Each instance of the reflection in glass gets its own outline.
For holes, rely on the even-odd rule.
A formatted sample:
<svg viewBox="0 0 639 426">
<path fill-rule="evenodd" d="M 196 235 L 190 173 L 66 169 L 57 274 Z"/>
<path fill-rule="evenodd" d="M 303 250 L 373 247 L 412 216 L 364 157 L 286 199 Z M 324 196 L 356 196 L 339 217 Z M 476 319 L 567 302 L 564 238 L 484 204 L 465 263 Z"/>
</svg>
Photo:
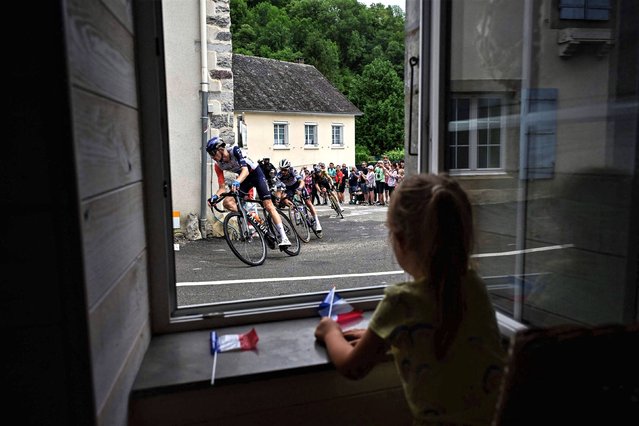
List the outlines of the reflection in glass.
<svg viewBox="0 0 639 426">
<path fill-rule="evenodd" d="M 473 200 L 478 232 L 476 261 L 498 309 L 528 323 L 542 325 L 566 322 L 593 324 L 621 321 L 628 302 L 623 298 L 634 281 L 629 253 L 635 250 L 631 238 L 632 183 L 636 169 L 637 136 L 631 112 L 636 109 L 636 92 L 628 103 L 623 98 L 634 90 L 622 82 L 627 79 L 637 82 L 636 64 L 624 60 L 632 47 L 622 41 L 624 20 L 637 18 L 614 11 L 624 3 L 612 2 L 612 13 L 596 14 L 598 18 L 577 17 L 565 8 L 557 9 L 557 0 L 519 2 L 476 0 L 452 2 L 450 35 L 451 39 L 446 151 L 446 167 L 467 189 Z M 585 31 L 593 36 L 587 44 L 563 45 Z M 468 161 L 460 160 L 462 147 L 468 149 Z M 609 44 L 609 34 L 617 34 L 617 43 Z"/>
</svg>

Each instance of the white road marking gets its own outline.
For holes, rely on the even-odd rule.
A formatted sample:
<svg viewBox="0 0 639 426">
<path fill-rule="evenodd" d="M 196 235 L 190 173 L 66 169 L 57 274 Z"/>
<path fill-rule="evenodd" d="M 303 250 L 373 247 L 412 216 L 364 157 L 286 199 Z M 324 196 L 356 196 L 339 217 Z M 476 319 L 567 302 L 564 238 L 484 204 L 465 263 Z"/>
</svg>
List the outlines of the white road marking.
<svg viewBox="0 0 639 426">
<path fill-rule="evenodd" d="M 316 280 L 323 279 L 337 279 L 353 277 L 364 277 L 388 275 L 400 275 L 405 273 L 402 269 L 395 271 L 387 271 L 366 273 L 346 274 L 341 274 L 314 276 L 281 277 L 269 278 L 245 279 L 212 281 L 190 282 L 182 282 L 176 283 L 176 287 L 191 286 L 220 285 L 258 283 L 271 282 L 294 281 Z M 574 247 L 574 244 L 565 244 L 563 245 L 558 245 L 541 247 L 503 252 L 487 253 L 480 253 L 471 256 L 474 258 L 483 258 L 509 256 L 526 253 L 531 253 L 564 249 Z"/>
<path fill-rule="evenodd" d="M 545 251 L 556 250 L 570 248 L 574 247 L 574 244 L 566 244 L 562 245 L 559 245 L 540 247 L 521 250 L 516 250 L 504 252 L 490 253 L 484 253 L 472 255 L 472 257 L 476 258 L 493 257 L 508 256 L 526 253 L 542 252 Z"/>
<path fill-rule="evenodd" d="M 176 286 L 190 286 L 213 285 L 217 285 L 241 283 L 259 283 L 279 281 L 313 280 L 324 279 L 336 279 L 354 277 L 363 277 L 387 275 L 395 275 L 404 274 L 404 270 L 400 270 L 396 271 L 390 271 L 366 273 L 346 274 L 327 275 L 317 276 L 278 277 L 274 278 L 243 279 L 235 280 L 208 281 L 198 282 L 188 282 L 176 283 Z"/>
</svg>

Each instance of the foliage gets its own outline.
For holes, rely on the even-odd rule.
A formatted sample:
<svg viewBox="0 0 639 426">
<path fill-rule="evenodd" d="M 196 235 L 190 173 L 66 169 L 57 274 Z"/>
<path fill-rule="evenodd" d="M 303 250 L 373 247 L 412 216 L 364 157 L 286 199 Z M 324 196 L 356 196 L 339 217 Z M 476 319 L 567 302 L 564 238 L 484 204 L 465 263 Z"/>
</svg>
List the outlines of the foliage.
<svg viewBox="0 0 639 426">
<path fill-rule="evenodd" d="M 372 156 L 379 156 L 383 152 L 403 146 L 403 126 L 404 18 L 402 9 L 377 3 L 369 7 L 354 0 L 231 0 L 231 30 L 233 37 L 233 51 L 241 54 L 264 57 L 292 62 L 300 60 L 314 66 L 365 114 L 356 118 L 356 148 L 365 147 Z"/>
<path fill-rule="evenodd" d="M 390 161 L 393 162 L 398 162 L 405 159 L 404 157 L 405 157 L 404 149 L 403 147 L 401 148 L 397 148 L 383 153 L 381 157 L 387 156 Z"/>
<path fill-rule="evenodd" d="M 370 162 L 374 160 L 374 158 L 370 153 L 368 149 L 365 145 L 361 144 L 356 144 L 355 149 L 355 164 L 360 164 L 365 161 Z"/>
</svg>

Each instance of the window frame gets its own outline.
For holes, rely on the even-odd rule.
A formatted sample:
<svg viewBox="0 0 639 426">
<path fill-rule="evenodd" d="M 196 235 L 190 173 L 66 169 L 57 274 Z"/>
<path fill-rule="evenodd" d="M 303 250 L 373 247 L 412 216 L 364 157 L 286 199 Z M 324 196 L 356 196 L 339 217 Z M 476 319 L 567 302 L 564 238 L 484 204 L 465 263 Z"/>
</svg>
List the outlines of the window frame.
<svg viewBox="0 0 639 426">
<path fill-rule="evenodd" d="M 287 148 L 290 146 L 289 137 L 289 123 L 285 121 L 273 121 L 273 149 L 280 149 Z M 283 143 L 276 143 L 280 139 L 276 139 L 276 129 L 280 126 L 282 126 L 283 134 Z M 279 131 L 278 134 L 279 137 Z"/>
<path fill-rule="evenodd" d="M 595 4 L 596 2 L 601 3 L 602 0 L 556 0 L 557 2 L 556 6 L 558 10 L 558 19 L 562 21 L 578 21 L 601 22 L 606 22 L 610 20 L 613 8 L 611 0 L 603 0 L 607 2 L 607 5 Z M 572 14 L 570 12 L 576 12 L 581 11 L 583 16 Z M 598 13 L 604 13 L 601 11 L 606 11 L 606 15 L 597 16 Z M 564 17 L 564 11 L 568 12 Z M 590 11 L 592 15 L 588 15 Z"/>
<path fill-rule="evenodd" d="M 506 142 L 507 124 L 508 106 L 506 95 L 502 93 L 484 93 L 480 94 L 464 93 L 455 93 L 450 96 L 450 100 L 467 99 L 470 101 L 469 108 L 469 120 L 468 132 L 469 130 L 468 158 L 469 168 L 449 168 L 450 176 L 469 176 L 499 174 L 505 173 L 506 157 Z M 480 147 L 478 138 L 479 122 L 478 114 L 479 110 L 479 102 L 483 99 L 499 99 L 500 103 L 499 127 L 500 131 L 499 150 L 500 156 L 499 163 L 499 167 L 494 167 L 478 168 L 478 152 Z M 449 139 L 451 132 L 447 131 L 444 146 L 445 156 L 448 157 Z M 452 121 L 446 124 L 446 129 L 450 128 Z"/>
<path fill-rule="evenodd" d="M 317 317 L 318 301 L 325 297 L 325 292 L 255 299 L 244 302 L 231 302 L 211 304 L 204 306 L 178 308 L 173 237 L 171 180 L 169 154 L 168 112 L 164 56 L 164 50 L 148 49 L 148 46 L 164 46 L 162 15 L 162 2 L 135 2 L 136 27 L 137 77 L 139 93 L 140 141 L 142 148 L 142 164 L 146 185 L 144 190 L 146 235 L 147 280 L 149 284 L 149 298 L 152 333 L 157 334 L 172 333 L 301 318 Z M 344 289 L 339 292 L 357 309 L 372 310 L 382 298 L 385 285 L 374 285 L 355 289 Z M 287 134 L 290 123 L 279 121 L 275 123 L 286 125 Z M 279 149 L 290 149 L 289 144 Z"/>
<path fill-rule="evenodd" d="M 305 122 L 304 125 L 304 148 L 318 148 L 319 144 L 318 124 L 314 122 Z M 308 129 L 313 128 L 313 142 L 309 144 L 309 138 Z"/>
<path fill-rule="evenodd" d="M 345 127 L 343 123 L 331 123 L 331 147 L 334 148 L 343 148 L 344 146 L 344 127 Z M 335 143 L 335 130 L 339 128 L 339 138 L 340 142 L 339 143 Z"/>
</svg>

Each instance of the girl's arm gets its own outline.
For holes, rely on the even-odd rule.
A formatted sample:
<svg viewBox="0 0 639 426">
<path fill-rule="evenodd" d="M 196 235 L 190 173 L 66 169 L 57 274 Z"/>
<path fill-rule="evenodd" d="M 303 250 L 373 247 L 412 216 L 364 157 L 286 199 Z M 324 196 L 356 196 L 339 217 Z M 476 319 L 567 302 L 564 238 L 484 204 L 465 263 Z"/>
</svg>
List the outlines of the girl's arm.
<svg viewBox="0 0 639 426">
<path fill-rule="evenodd" d="M 364 332 L 360 339 L 357 340 L 357 344 L 353 345 L 346 338 L 340 327 L 336 322 L 326 316 L 320 322 L 315 331 L 315 337 L 325 344 L 330 360 L 339 372 L 344 376 L 350 379 L 356 380 L 365 377 L 377 363 L 378 363 L 385 357 L 387 350 L 384 340 L 368 329 Z"/>
</svg>

